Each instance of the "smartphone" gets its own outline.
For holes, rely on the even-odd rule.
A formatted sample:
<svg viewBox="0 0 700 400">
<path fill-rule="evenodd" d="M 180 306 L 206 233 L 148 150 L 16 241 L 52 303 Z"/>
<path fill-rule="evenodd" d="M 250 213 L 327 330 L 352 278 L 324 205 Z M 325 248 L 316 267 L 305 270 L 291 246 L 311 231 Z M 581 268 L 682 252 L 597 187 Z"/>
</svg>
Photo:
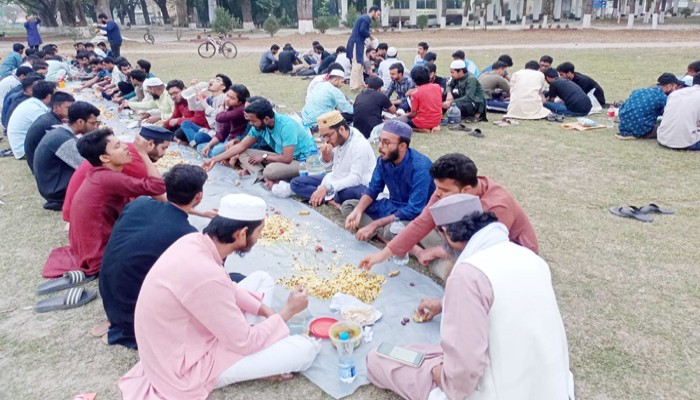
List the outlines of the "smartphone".
<svg viewBox="0 0 700 400">
<path fill-rule="evenodd" d="M 419 367 L 422 363 L 425 356 L 423 353 L 397 346 L 393 344 L 385 342 L 382 342 L 377 349 L 377 354 L 382 357 L 413 367 Z"/>
</svg>

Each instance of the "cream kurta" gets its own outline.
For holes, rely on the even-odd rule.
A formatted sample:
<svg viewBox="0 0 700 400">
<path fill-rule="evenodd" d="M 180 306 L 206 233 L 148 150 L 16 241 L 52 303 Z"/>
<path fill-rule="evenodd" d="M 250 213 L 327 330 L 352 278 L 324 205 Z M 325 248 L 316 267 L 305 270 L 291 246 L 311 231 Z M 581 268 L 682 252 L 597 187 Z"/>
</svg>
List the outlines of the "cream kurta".
<svg viewBox="0 0 700 400">
<path fill-rule="evenodd" d="M 510 95 L 510 100 L 507 113 L 505 118 L 526 119 L 541 119 L 546 117 L 551 112 L 543 106 L 543 102 L 542 95 L 546 82 L 543 74 L 539 71 L 524 69 L 513 74 L 510 81 L 511 88 Z"/>
</svg>

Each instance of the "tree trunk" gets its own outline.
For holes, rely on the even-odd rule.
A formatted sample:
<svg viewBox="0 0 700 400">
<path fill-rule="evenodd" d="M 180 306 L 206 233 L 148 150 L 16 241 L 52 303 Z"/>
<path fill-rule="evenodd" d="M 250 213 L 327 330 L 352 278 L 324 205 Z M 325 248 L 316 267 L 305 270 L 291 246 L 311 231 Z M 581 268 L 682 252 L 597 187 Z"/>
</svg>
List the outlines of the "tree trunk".
<svg viewBox="0 0 700 400">
<path fill-rule="evenodd" d="M 181 27 L 186 27 L 188 23 L 187 3 L 186 0 L 177 0 L 176 3 L 177 23 L 173 25 Z"/>
<path fill-rule="evenodd" d="M 99 15 L 100 13 L 104 13 L 109 17 L 113 19 L 112 13 L 109 5 L 109 1 L 107 0 L 95 0 L 95 11 L 96 15 Z"/>
<path fill-rule="evenodd" d="M 170 24 L 171 22 L 167 7 L 167 1 L 165 0 L 156 0 L 155 2 L 158 7 L 160 8 L 164 24 Z"/>
<path fill-rule="evenodd" d="M 241 0 L 241 4 L 243 20 L 243 29 L 247 31 L 256 29 L 254 24 L 252 13 L 251 0 Z"/>
<path fill-rule="evenodd" d="M 73 3 L 74 9 L 75 14 L 77 19 L 77 26 L 87 26 L 87 22 L 85 14 L 83 9 L 83 5 L 81 1 L 77 1 Z"/>
<path fill-rule="evenodd" d="M 297 0 L 298 27 L 299 34 L 304 34 L 308 32 L 314 32 L 313 21 L 313 0 Z"/>
<path fill-rule="evenodd" d="M 70 27 L 75 27 L 75 19 L 76 21 L 74 10 L 74 6 L 71 0 L 60 0 L 57 5 L 57 10 L 60 11 L 60 15 L 63 26 Z"/>
<path fill-rule="evenodd" d="M 628 29 L 632 29 L 634 24 L 635 13 L 636 1 L 638 0 L 627 0 L 629 1 L 628 22 L 627 27 Z"/>
<path fill-rule="evenodd" d="M 439 2 L 440 6 L 440 10 L 438 23 L 441 29 L 444 29 L 446 26 L 447 6 L 447 2 L 446 0 L 442 0 Z"/>
<path fill-rule="evenodd" d="M 523 9 L 521 17 L 524 22 L 523 22 L 524 24 L 527 19 L 527 0 L 523 0 Z"/>
<path fill-rule="evenodd" d="M 463 0 L 463 10 L 462 15 L 461 28 L 466 28 L 468 24 L 469 12 L 469 2 L 472 0 Z"/>
<path fill-rule="evenodd" d="M 130 3 L 128 4 L 127 5 L 127 14 L 129 21 L 132 26 L 136 25 L 136 18 L 135 13 L 136 3 Z"/>
<path fill-rule="evenodd" d="M 143 14 L 144 22 L 146 25 L 150 25 L 151 23 L 149 14 L 147 4 L 145 0 L 140 0 L 140 6 Z"/>
<path fill-rule="evenodd" d="M 613 0 L 612 10 L 612 14 L 611 16 L 612 18 L 616 18 L 619 12 L 619 7 L 620 1 L 618 0 Z"/>
<path fill-rule="evenodd" d="M 582 28 L 589 28 L 591 27 L 592 5 L 592 0 L 583 0 L 582 6 L 583 14 L 582 24 Z"/>
</svg>

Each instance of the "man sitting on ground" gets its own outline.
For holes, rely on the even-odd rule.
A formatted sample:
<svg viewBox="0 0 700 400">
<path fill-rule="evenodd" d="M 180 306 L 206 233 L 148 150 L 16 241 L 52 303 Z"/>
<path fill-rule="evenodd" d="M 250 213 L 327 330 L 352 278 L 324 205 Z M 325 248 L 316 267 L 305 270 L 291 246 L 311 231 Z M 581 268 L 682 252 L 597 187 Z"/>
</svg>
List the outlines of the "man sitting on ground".
<svg viewBox="0 0 700 400">
<path fill-rule="evenodd" d="M 413 92 L 411 89 L 415 89 L 415 84 L 409 76 L 404 76 L 404 64 L 396 62 L 390 66 L 389 71 L 391 78 L 391 82 L 388 87 L 384 92 L 385 95 L 391 99 L 392 95 L 396 92 L 397 98 L 391 102 L 398 108 L 406 112 L 410 111 L 411 107 L 408 100 L 408 96 Z"/>
<path fill-rule="evenodd" d="M 36 119 L 50 110 L 49 106 L 52 95 L 56 88 L 55 83 L 42 80 L 35 82 L 32 86 L 32 97 L 21 103 L 10 116 L 7 129 L 7 134 L 10 146 L 16 159 L 22 159 L 25 155 L 24 144 L 27 132 Z"/>
<path fill-rule="evenodd" d="M 544 74 L 548 69 L 550 69 L 553 63 L 553 59 L 552 57 L 547 55 L 544 55 L 540 58 L 539 63 L 539 71 Z"/>
<path fill-rule="evenodd" d="M 565 62 L 557 66 L 557 71 L 561 77 L 571 80 L 575 83 L 587 94 L 591 93 L 593 90 L 593 95 L 597 100 L 600 105 L 604 107 L 606 105 L 604 92 L 601 86 L 596 81 L 589 77 L 578 72 L 575 72 L 575 66 L 570 62 Z"/>
<path fill-rule="evenodd" d="M 327 166 L 332 165 L 332 171 L 324 175 L 316 175 L 302 176 L 295 178 L 291 181 L 291 190 L 305 201 L 316 207 L 326 202 L 338 208 L 346 200 L 359 199 L 367 188 L 376 164 L 374 152 L 370 144 L 356 128 L 350 128 L 339 112 L 335 110 L 318 117 L 319 136 L 326 143 L 320 146 L 321 162 Z"/>
<path fill-rule="evenodd" d="M 688 65 L 686 73 L 679 78 L 685 85 L 685 86 L 689 87 L 694 85 L 693 81 L 695 76 L 700 75 L 700 60 L 692 62 Z"/>
<path fill-rule="evenodd" d="M 157 201 L 148 197 L 140 197 L 126 205 L 115 224 L 105 249 L 99 279 L 100 292 L 108 322 L 101 330 L 108 328 L 106 340 L 111 345 L 117 344 L 133 349 L 137 348 L 134 326 L 134 312 L 140 290 L 146 276 L 159 257 L 174 243 L 183 236 L 198 231 L 188 222 L 188 215 L 203 199 L 203 187 L 207 179 L 207 173 L 200 167 L 192 165 L 177 165 L 164 175 L 167 198 L 166 202 Z"/>
<path fill-rule="evenodd" d="M 227 92 L 227 96 L 225 102 L 226 110 L 218 113 L 216 117 L 218 128 L 216 134 L 210 141 L 205 144 L 200 144 L 197 149 L 200 154 L 205 157 L 214 157 L 224 152 L 229 143 L 232 143 L 237 140 L 240 141 L 245 133 L 248 126 L 248 122 L 245 117 L 245 104 L 250 96 L 248 89 L 243 84 L 233 84 Z"/>
<path fill-rule="evenodd" d="M 204 143 L 208 143 L 216 133 L 221 129 L 221 125 L 217 120 L 217 116 L 226 109 L 225 103 L 227 96 L 227 92 L 232 85 L 231 79 L 227 76 L 223 74 L 217 74 L 214 78 L 210 79 L 206 90 L 211 94 L 208 97 L 201 93 L 197 93 L 197 97 L 198 107 L 202 108 L 206 117 L 206 124 L 209 128 L 196 124 L 191 121 L 185 121 L 181 124 L 181 128 L 175 132 L 175 139 L 182 145 L 189 145 L 196 148 Z M 193 83 L 197 84 L 196 79 Z"/>
<path fill-rule="evenodd" d="M 326 82 L 321 82 L 315 86 L 302 110 L 301 116 L 303 121 L 306 126 L 313 127 L 316 125 L 316 119 L 321 115 L 333 110 L 338 109 L 347 121 L 352 121 L 353 117 L 353 106 L 347 97 L 340 89 L 344 84 L 345 78 L 344 74 L 338 70 L 332 70 L 329 74 L 329 80 Z"/>
<path fill-rule="evenodd" d="M 579 85 L 570 80 L 565 78 L 561 78 L 555 69 L 551 68 L 545 72 L 545 79 L 549 84 L 548 101 L 544 102 L 544 107 L 555 113 L 567 116 L 576 117 L 588 115 L 592 107 L 591 100 Z M 554 102 L 558 96 L 564 102 Z"/>
<path fill-rule="evenodd" d="M 405 122 L 417 131 L 424 132 L 434 132 L 439 131 L 443 113 L 442 106 L 442 90 L 438 84 L 430 83 L 430 74 L 427 68 L 421 65 L 414 67 L 411 71 L 411 77 L 417 88 L 411 93 L 411 111 L 397 119 Z"/>
<path fill-rule="evenodd" d="M 170 143 L 170 138 L 165 129 L 157 126 L 143 126 L 139 133 L 139 140 L 145 141 L 146 153 L 149 160 L 154 164 L 165 155 Z M 72 201 L 75 196 L 75 194 L 82 184 L 88 172 L 94 168 L 89 161 L 84 161 L 78 168 L 73 175 L 68 186 L 62 212 L 63 221 L 70 222 L 70 213 Z M 131 156 L 132 161 L 123 166 L 122 173 L 133 178 L 140 179 L 146 179 L 149 175 L 149 170 L 139 151 L 134 142 L 125 144 Z M 152 196 L 161 201 L 165 201 L 165 196 Z"/>
<path fill-rule="evenodd" d="M 513 61 L 511 57 L 506 54 L 502 54 L 504 55 L 499 56 L 497 60 L 494 64 L 490 65 L 483 70 L 482 70 L 480 75 L 490 71 L 494 71 L 494 66 L 499 62 L 505 64 L 505 70 L 502 76 L 505 80 L 510 80 L 510 76 L 507 69 L 513 66 Z"/>
<path fill-rule="evenodd" d="M 377 77 L 373 78 L 369 78 L 367 82 L 367 88 L 357 96 L 353 105 L 355 113 L 363 117 L 353 121 L 353 126 L 361 132 L 365 138 L 369 138 L 373 129 L 384 121 L 382 113 L 387 112 L 392 114 L 396 114 L 396 107 L 381 90 L 383 82 L 380 78 Z"/>
<path fill-rule="evenodd" d="M 546 81 L 543 73 L 539 71 L 539 65 L 536 61 L 532 60 L 525 64 L 525 69 L 518 71 L 511 77 L 510 84 L 511 88 L 510 93 L 510 100 L 508 106 L 507 112 L 504 118 L 510 118 L 530 120 L 546 118 L 551 112 L 543 106 L 543 94 Z"/>
<path fill-rule="evenodd" d="M 441 87 L 443 100 L 444 101 L 446 97 L 446 93 L 447 79 L 443 77 L 438 76 L 436 72 L 438 67 L 434 64 L 428 63 L 426 66 L 430 74 L 430 83 L 436 83 Z"/>
<path fill-rule="evenodd" d="M 345 71 L 341 65 L 337 63 L 333 63 L 328 66 L 326 73 L 323 75 L 319 75 L 313 78 L 309 84 L 306 95 L 305 101 L 308 102 L 310 98 L 311 94 L 317 85 L 323 82 L 330 81 L 331 77 L 330 73 L 334 70 L 338 70 L 343 73 L 343 77 Z"/>
<path fill-rule="evenodd" d="M 166 86 L 166 90 L 172 101 L 173 102 L 174 110 L 170 118 L 165 121 L 163 125 L 166 128 L 174 131 L 180 128 L 182 124 L 188 121 L 205 129 L 209 129 L 209 127 L 204 110 L 191 111 L 189 107 L 188 102 L 182 95 L 182 91 L 186 88 L 184 84 L 181 80 L 170 80 Z"/>
<path fill-rule="evenodd" d="M 458 61 L 460 60 L 465 62 L 466 68 L 468 73 L 472 75 L 477 79 L 480 74 L 478 68 L 474 62 L 466 58 L 465 52 L 461 50 L 457 50 L 452 55 L 453 61 Z"/>
<path fill-rule="evenodd" d="M 275 282 L 266 272 L 253 273 L 237 284 L 232 282 L 223 265 L 225 259 L 235 253 L 243 255 L 253 248 L 262 232 L 267 206 L 262 199 L 244 194 L 230 194 L 221 199 L 218 214 L 203 231 L 183 236 L 167 249 L 150 270 L 141 287 L 134 314 L 134 324 L 140 360 L 119 382 L 122 395 L 129 399 L 161 398 L 176 399 L 204 399 L 216 388 L 243 381 L 266 378 L 286 379 L 292 377 L 291 373 L 304 370 L 311 366 L 321 347 L 305 335 L 291 335 L 285 322 L 308 306 L 308 296 L 303 286 L 293 290 L 283 308 L 277 314 L 271 307 Z"/>
<path fill-rule="evenodd" d="M 25 77 L 27 75 L 33 71 L 32 67 L 22 66 L 16 69 L 14 74 L 9 75 L 0 81 L 0 104 L 3 103 L 5 98 L 13 88 L 21 87 L 21 82 Z"/>
<path fill-rule="evenodd" d="M 298 160 L 307 158 L 314 144 L 312 136 L 297 122 L 287 115 L 279 114 L 274 111 L 271 103 L 263 98 L 249 104 L 245 109 L 246 118 L 252 126 L 247 135 L 241 141 L 219 155 L 204 162 L 203 167 L 208 171 L 217 163 L 237 156 L 244 173 L 253 175 L 258 180 L 263 179 L 268 190 L 280 180 L 290 180 L 299 175 L 299 164 Z M 274 152 L 250 149 L 257 141 L 271 148 Z"/>
<path fill-rule="evenodd" d="M 25 47 L 22 43 L 14 43 L 12 47 L 12 51 L 5 58 L 5 59 L 0 66 L 0 79 L 3 79 L 8 76 L 14 71 L 22 65 L 23 61 L 23 55 Z"/>
<path fill-rule="evenodd" d="M 298 54 L 291 45 L 292 44 L 287 43 L 283 48 L 278 57 L 278 71 L 284 74 L 290 73 L 295 74 L 303 69 L 308 69 L 298 58 Z"/>
<path fill-rule="evenodd" d="M 259 65 L 260 72 L 265 73 L 272 73 L 276 72 L 279 68 L 279 63 L 275 57 L 280 48 L 277 44 L 273 44 L 268 51 L 267 51 L 262 55 L 260 60 Z"/>
<path fill-rule="evenodd" d="M 653 139 L 657 138 L 657 119 L 664 114 L 664 109 L 666 105 L 668 95 L 680 87 L 684 87 L 683 82 L 677 79 L 673 73 L 664 73 L 658 78 L 656 87 L 635 89 L 619 110 L 619 136 L 629 138 Z"/>
<path fill-rule="evenodd" d="M 415 150 L 409 148 L 412 134 L 412 128 L 401 121 L 391 120 L 385 123 L 382 130 L 378 147 L 380 156 L 367 189 L 359 201 L 349 200 L 342 204 L 341 211 L 345 219 L 345 228 L 349 230 L 357 229 L 356 239 L 366 241 L 374 237 L 381 229 L 380 240 L 389 239 L 388 228 L 393 221 L 410 221 L 417 217 L 425 206 L 436 187 L 429 176 L 431 162 L 427 157 Z M 385 187 L 389 188 L 389 198 L 377 199 L 378 195 L 384 191 Z"/>
<path fill-rule="evenodd" d="M 417 50 L 417 54 L 414 59 L 414 67 L 419 66 L 423 66 L 427 63 L 424 59 L 424 58 L 428 51 L 429 47 L 429 45 L 425 42 L 419 42 L 418 45 Z"/>
<path fill-rule="evenodd" d="M 151 196 L 160 195 L 165 192 L 165 185 L 157 168 L 148 157 L 148 142 L 137 135 L 135 145 L 148 171 L 148 177 L 140 179 L 134 178 L 122 173 L 124 166 L 132 161 L 128 147 L 116 137 L 110 129 L 100 129 L 89 133 L 78 140 L 77 147 L 79 152 L 94 168 L 89 172 L 77 191 L 71 205 L 69 236 L 71 248 L 78 260 L 77 268 L 83 271 L 86 276 L 96 275 L 100 271 L 104 250 L 114 225 L 125 204 L 132 198 L 140 196 Z M 172 133 L 159 127 L 163 140 L 170 140 Z"/>
<path fill-rule="evenodd" d="M 409 344 L 404 347 L 424 354 L 424 362 L 417 367 L 403 365 L 393 360 L 380 357 L 374 349 L 367 356 L 368 378 L 374 385 L 391 390 L 407 399 L 455 399 L 486 398 L 555 400 L 573 399 L 573 378 L 570 372 L 566 333 L 552 284 L 550 267 L 544 260 L 529 250 L 508 241 L 508 232 L 493 213 L 483 211 L 478 198 L 467 194 L 459 194 L 441 200 L 429 209 L 452 252 L 461 254 L 447 281 L 443 298 L 424 298 L 415 311 L 416 319 L 430 321 L 441 313 L 440 344 Z"/>
<path fill-rule="evenodd" d="M 380 252 L 364 257 L 359 267 L 367 269 L 390 258 L 394 255 L 402 257 L 407 253 L 414 255 L 422 265 L 429 266 L 432 273 L 445 280 L 450 262 L 444 263 L 431 261 L 449 258 L 443 247 L 444 241 L 433 232 L 436 226 L 428 207 L 430 207 L 440 200 L 456 194 L 463 193 L 478 196 L 484 209 L 495 214 L 508 229 L 510 240 L 538 253 L 538 240 L 529 219 L 516 199 L 506 189 L 484 176 L 479 176 L 474 162 L 463 154 L 453 153 L 442 156 L 433 163 L 430 172 L 436 188 L 425 209 Z"/>
<path fill-rule="evenodd" d="M 406 68 L 405 64 L 397 58 L 398 53 L 396 48 L 390 47 L 386 52 L 386 57 L 380 64 L 377 70 L 378 75 L 383 81 L 383 86 L 382 90 L 385 91 L 387 90 L 392 82 L 392 76 L 390 70 L 396 63 L 398 63 L 403 66 L 404 70 Z"/>
<path fill-rule="evenodd" d="M 507 64 L 501 61 L 498 61 L 492 65 L 490 70 L 482 72 L 478 79 L 482 87 L 486 101 L 486 107 L 488 111 L 506 113 L 508 108 L 508 102 L 510 95 L 510 83 L 505 77 L 507 73 Z"/>
<path fill-rule="evenodd" d="M 443 109 L 447 110 L 454 104 L 460 109 L 462 118 L 472 122 L 487 121 L 486 114 L 486 105 L 483 90 L 476 77 L 467 71 L 464 60 L 454 60 L 450 66 L 450 73 L 452 78 L 448 84 L 446 100 L 443 104 Z"/>
<path fill-rule="evenodd" d="M 100 113 L 99 109 L 89 103 L 81 101 L 72 104 L 68 111 L 68 119 L 67 124 L 58 126 L 48 131 L 37 146 L 34 159 L 33 169 L 39 193 L 47 202 L 42 206 L 48 210 L 61 211 L 63 206 L 67 189 L 72 176 L 81 163 L 85 161 L 77 149 L 77 135 L 82 135 L 95 129 L 98 124 L 97 118 Z"/>
<path fill-rule="evenodd" d="M 70 106 L 76 101 L 70 94 L 60 91 L 56 91 L 52 96 L 50 105 L 52 110 L 40 116 L 30 127 L 25 138 L 24 147 L 26 159 L 32 173 L 34 172 L 34 155 L 37 148 L 42 139 L 46 134 L 50 130 L 55 126 L 61 124 L 68 119 Z"/>
<path fill-rule="evenodd" d="M 25 76 L 21 83 L 21 85 L 12 89 L 5 98 L 2 107 L 2 117 L 1 121 L 3 126 L 7 128 L 11 116 L 15 109 L 23 102 L 31 98 L 33 91 L 33 83 L 44 80 L 44 76 L 34 72 Z M 6 128 L 4 132 L 8 132 Z"/>
<path fill-rule="evenodd" d="M 149 78 L 144 81 L 145 90 L 150 94 L 150 98 L 142 101 L 134 101 L 124 100 L 121 104 L 119 108 L 121 110 L 126 107 L 131 109 L 136 112 L 141 114 L 142 121 L 146 122 L 150 124 L 154 124 L 165 121 L 171 117 L 174 110 L 174 105 L 172 99 L 166 92 L 166 86 L 158 77 Z"/>
<path fill-rule="evenodd" d="M 684 150 L 692 150 L 696 151 L 700 150 L 700 73 L 693 78 L 693 86 L 689 88 L 675 91 L 669 95 L 665 108 L 662 121 L 657 131 L 657 139 L 660 145 L 673 149 Z"/>
</svg>

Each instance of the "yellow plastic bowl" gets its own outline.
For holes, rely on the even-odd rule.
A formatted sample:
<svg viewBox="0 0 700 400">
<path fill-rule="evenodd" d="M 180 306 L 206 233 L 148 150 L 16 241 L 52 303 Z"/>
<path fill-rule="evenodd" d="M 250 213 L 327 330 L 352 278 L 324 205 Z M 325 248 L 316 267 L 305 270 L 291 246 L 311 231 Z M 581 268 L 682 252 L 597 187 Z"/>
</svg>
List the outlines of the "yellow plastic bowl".
<svg viewBox="0 0 700 400">
<path fill-rule="evenodd" d="M 352 321 L 340 321 L 335 323 L 330 327 L 329 332 L 329 336 L 335 348 L 340 342 L 339 335 L 343 332 L 349 332 L 349 341 L 353 343 L 355 348 L 359 347 L 362 341 L 363 332 L 362 327 L 358 324 Z"/>
</svg>

